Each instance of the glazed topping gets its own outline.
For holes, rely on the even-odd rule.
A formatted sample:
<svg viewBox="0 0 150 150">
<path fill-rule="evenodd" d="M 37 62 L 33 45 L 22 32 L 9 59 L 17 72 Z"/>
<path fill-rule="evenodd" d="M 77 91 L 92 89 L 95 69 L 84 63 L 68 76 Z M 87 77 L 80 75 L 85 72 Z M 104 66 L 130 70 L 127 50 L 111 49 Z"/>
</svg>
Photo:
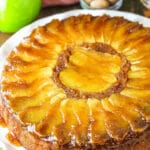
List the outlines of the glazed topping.
<svg viewBox="0 0 150 150">
<path fill-rule="evenodd" d="M 127 73 L 130 69 L 130 65 L 127 59 L 122 55 L 118 53 L 112 48 L 109 46 L 105 44 L 100 43 L 90 44 L 87 43 L 80 46 L 69 48 L 61 54 L 60 53 L 56 67 L 54 68 L 53 77 L 54 82 L 56 82 L 57 86 L 64 89 L 66 93 L 66 95 L 70 98 L 94 98 L 101 99 L 107 97 L 108 97 L 113 93 L 117 93 L 121 91 L 125 86 L 127 79 Z M 106 67 L 108 63 L 110 64 L 106 69 Z M 96 68 L 92 66 L 97 66 Z"/>
<path fill-rule="evenodd" d="M 82 146 L 95 144 L 101 146 L 113 145 L 114 146 L 133 138 L 137 133 L 141 134 L 145 129 L 149 127 L 150 117 L 150 48 L 150 29 L 143 27 L 137 23 L 130 22 L 120 17 L 110 17 L 106 15 L 99 17 L 93 17 L 89 15 L 83 15 L 75 17 L 70 17 L 61 21 L 57 20 L 53 20 L 45 26 L 36 28 L 29 37 L 24 40 L 15 50 L 11 52 L 9 56 L 3 72 L 1 83 L 1 90 L 4 101 L 7 106 L 22 123 L 26 127 L 32 129 L 37 134 L 45 140 L 57 143 L 61 146 L 67 144 L 74 146 Z"/>
<path fill-rule="evenodd" d="M 112 55 L 108 53 L 96 52 L 93 50 L 89 50 L 85 48 L 80 47 L 75 49 L 69 58 L 69 61 L 67 67 L 63 69 L 60 73 L 60 79 L 64 85 L 65 84 L 68 87 L 79 90 L 85 92 L 100 92 L 104 91 L 111 86 L 111 84 L 115 83 L 117 80 L 115 76 L 120 70 L 121 62 L 120 58 L 116 55 Z M 111 63 L 112 64 L 108 68 L 104 69 L 107 63 Z M 92 67 L 94 66 L 98 66 L 96 68 Z"/>
</svg>

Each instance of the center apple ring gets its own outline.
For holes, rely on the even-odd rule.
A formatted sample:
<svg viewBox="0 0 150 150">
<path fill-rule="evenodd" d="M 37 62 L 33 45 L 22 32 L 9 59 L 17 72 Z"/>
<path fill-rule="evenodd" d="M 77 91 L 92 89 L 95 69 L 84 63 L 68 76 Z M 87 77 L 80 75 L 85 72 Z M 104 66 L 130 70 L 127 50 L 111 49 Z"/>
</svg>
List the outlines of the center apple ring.
<svg viewBox="0 0 150 150">
<path fill-rule="evenodd" d="M 112 55 L 116 55 L 119 56 L 122 62 L 122 65 L 120 66 L 120 70 L 115 76 L 117 80 L 118 81 L 114 83 L 108 88 L 105 91 L 101 92 L 85 92 L 75 89 L 68 87 L 62 83 L 59 77 L 61 71 L 66 68 L 66 67 L 69 62 L 69 58 L 71 55 L 73 50 L 73 46 L 68 48 L 59 55 L 55 68 L 53 69 L 53 73 L 52 78 L 53 80 L 59 88 L 62 88 L 65 92 L 68 98 L 78 98 L 84 99 L 91 98 L 95 98 L 100 100 L 109 96 L 114 93 L 118 93 L 122 91 L 125 88 L 128 78 L 127 74 L 130 69 L 131 64 L 123 54 L 119 53 L 110 46 L 106 44 L 102 43 L 95 43 L 91 44 L 89 43 L 85 43 L 81 45 L 79 46 L 81 46 L 88 49 L 89 50 L 93 49 L 97 52 L 106 53 L 108 53 Z"/>
</svg>

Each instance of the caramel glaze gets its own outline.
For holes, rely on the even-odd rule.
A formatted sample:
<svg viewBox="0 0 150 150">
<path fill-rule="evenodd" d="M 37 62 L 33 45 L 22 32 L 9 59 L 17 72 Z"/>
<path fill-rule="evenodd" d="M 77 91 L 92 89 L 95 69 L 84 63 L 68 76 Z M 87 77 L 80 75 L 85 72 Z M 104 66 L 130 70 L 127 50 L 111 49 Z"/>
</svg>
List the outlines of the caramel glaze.
<svg viewBox="0 0 150 150">
<path fill-rule="evenodd" d="M 0 126 L 5 127 L 6 127 L 6 124 L 3 118 L 0 116 Z"/>
<path fill-rule="evenodd" d="M 123 37 L 122 40 L 126 39 L 124 43 L 128 43 L 130 41 L 129 45 L 133 42 L 132 47 L 137 46 L 135 47 L 139 47 L 143 50 L 137 49 L 137 57 L 141 56 L 144 57 L 148 54 L 149 56 L 149 50 L 146 45 L 145 47 L 140 47 L 140 46 L 147 41 L 147 45 L 149 41 L 149 29 L 146 31 L 140 28 L 142 27 L 136 23 L 128 23 L 128 21 L 121 19 L 115 20 L 105 16 L 100 20 L 96 21 L 93 27 L 90 20 L 95 20 L 88 16 L 83 25 L 82 28 L 76 28 L 78 22 L 77 18 L 73 23 L 74 26 L 68 31 L 73 31 L 73 33 L 76 33 L 78 38 L 78 32 L 74 32 L 73 28 L 78 29 L 86 31 L 82 29 L 85 28 L 87 32 L 92 26 L 93 28 L 89 31 L 93 31 L 95 34 L 95 29 L 102 27 L 101 30 L 103 31 L 107 29 L 108 32 L 104 32 L 108 37 L 108 33 L 113 30 L 118 31 L 115 37 L 115 32 L 112 32 L 111 35 L 113 39 L 113 43 L 121 37 Z M 80 46 L 90 49 L 94 49 L 98 52 L 109 53 L 113 55 L 117 55 L 122 59 L 121 71 L 116 76 L 117 81 L 116 86 L 110 87 L 110 93 L 106 89 L 106 93 L 91 93 L 79 93 L 75 89 L 66 88 L 61 82 L 58 77 L 61 70 L 65 69 L 65 64 L 69 63 L 68 59 L 72 52 L 72 48 L 68 48 L 64 53 L 62 53 L 57 62 L 57 66 L 54 69 L 53 79 L 58 86 L 63 88 L 66 93 L 68 97 L 72 97 L 83 98 L 94 97 L 100 100 L 102 98 L 108 97 L 110 94 L 120 92 L 126 84 L 127 80 L 127 73 L 130 68 L 130 64 L 124 55 L 116 52 L 116 51 L 106 44 L 97 43 L 93 45 L 89 44 L 84 44 Z M 148 115 L 145 109 L 143 117 L 141 120 L 137 117 L 133 121 L 136 123 L 137 129 L 144 126 L 144 130 L 142 127 L 142 133 L 134 133 L 131 127 L 127 128 L 128 133 L 126 137 L 121 141 L 117 141 L 110 136 L 111 139 L 105 142 L 104 145 L 88 144 L 89 140 L 83 146 L 81 145 L 78 146 L 69 144 L 65 145 L 57 145 L 61 149 L 99 149 L 97 150 L 106 149 L 106 150 L 113 149 L 122 149 L 128 150 L 132 149 L 137 150 L 150 150 L 150 147 L 148 147 L 150 144 L 150 132 L 149 111 Z M 36 135 L 36 132 L 30 133 L 27 126 L 22 125 L 20 121 L 15 118 L 12 112 L 9 112 L 9 108 L 3 103 L 4 108 L 0 112 L 4 118 L 10 131 L 13 132 L 16 137 L 21 141 L 22 145 L 28 149 L 32 149 L 33 150 L 37 149 L 42 150 L 40 149 L 48 150 L 52 149 L 56 150 L 53 143 L 54 141 L 49 141 L 50 137 L 42 138 Z M 54 22 L 54 27 L 60 24 L 60 27 L 57 32 L 62 31 L 63 35 L 66 35 L 67 32 L 63 32 L 63 24 L 58 21 Z M 48 41 L 47 39 L 52 39 L 57 40 L 57 38 L 53 38 L 53 36 L 50 38 L 45 36 L 41 37 L 38 43 L 43 43 Z M 38 33 L 32 34 L 31 38 L 34 38 L 33 41 L 38 41 L 39 35 L 44 35 L 42 31 L 41 34 Z M 146 95 L 144 101 L 148 102 L 149 98 L 148 91 L 146 91 Z M 10 58 L 10 62 L 13 66 L 16 59 L 12 59 Z M 123 42 L 119 40 L 120 48 L 122 49 Z M 143 108 L 141 103 L 139 108 L 136 107 L 138 110 Z M 21 68 L 24 64 L 24 61 L 21 61 Z M 147 79 L 149 79 L 149 75 L 143 76 Z M 139 30 L 143 30 L 140 32 L 135 33 L 133 32 Z M 150 67 L 146 61 L 146 68 Z M 133 58 L 135 59 L 136 53 L 132 59 L 131 56 L 131 63 Z M 107 22 L 107 25 L 110 25 L 103 28 Z M 98 33 L 95 37 L 100 37 Z M 10 86 L 11 84 L 6 85 L 6 87 Z M 127 94 L 128 90 L 123 93 Z M 107 123 L 111 126 L 114 124 Z M 7 101 L 3 98 L 3 102 Z M 43 37 L 46 38 L 46 40 L 43 40 Z M 84 32 L 88 35 L 90 33 Z M 141 90 L 137 90 L 136 93 Z M 81 20 L 85 18 L 80 18 Z M 142 93 L 140 93 L 141 98 Z M 127 111 L 128 108 L 124 110 Z M 63 39 L 67 39 L 63 37 Z M 108 21 L 111 20 L 111 22 Z M 130 108 L 133 109 L 133 107 Z"/>
<path fill-rule="evenodd" d="M 54 150 L 58 149 L 63 150 L 82 150 L 150 150 L 150 124 L 147 123 L 147 127 L 144 132 L 140 133 L 135 133 L 131 131 L 130 131 L 124 140 L 120 142 L 114 141 L 114 139 L 111 139 L 108 141 L 103 145 L 90 144 L 86 144 L 83 146 L 73 145 L 70 143 L 64 145 L 60 145 L 58 146 L 56 142 L 56 149 L 55 146 L 53 146 L 53 149 L 50 145 L 48 149 L 45 150 Z M 6 136 L 9 141 L 16 146 L 21 146 L 20 142 L 18 141 L 16 136 L 16 138 L 9 132 Z M 45 137 L 46 138 L 42 138 L 42 141 L 46 143 L 47 143 L 48 139 Z M 34 133 L 33 132 L 33 136 L 37 137 L 38 136 Z M 5 110 L 5 112 L 9 113 L 8 109 L 7 111 Z M 14 118 L 12 119 L 17 121 L 16 118 Z M 54 144 L 52 141 L 52 143 L 50 142 L 51 144 L 55 145 Z M 6 106 L 4 109 L 7 109 Z M 8 113 L 7 115 L 9 116 Z M 25 129 L 27 129 L 26 127 Z"/>
<path fill-rule="evenodd" d="M 17 140 L 18 139 L 14 137 L 16 136 L 13 136 L 9 131 L 6 135 L 7 140 L 12 144 L 16 146 L 21 146 L 20 142 Z M 2 117 L 0 115 L 0 126 L 5 127 L 7 127 L 7 125 Z"/>
<path fill-rule="evenodd" d="M 136 133 L 130 132 L 126 138 L 120 143 L 117 143 L 119 142 L 113 140 L 109 140 L 105 145 L 100 145 L 92 144 L 94 145 L 88 144 L 87 144 L 84 146 L 79 147 L 77 146 L 74 148 L 72 145 L 68 144 L 64 145 L 62 149 L 65 150 L 71 149 L 74 150 L 79 150 L 77 149 L 86 150 L 150 150 L 150 127 L 149 127 L 142 133 Z"/>
<path fill-rule="evenodd" d="M 128 134 L 125 139 L 121 142 L 114 141 L 114 139 L 111 139 L 104 144 L 105 145 L 88 144 L 88 143 L 83 146 L 73 145 L 70 143 L 64 145 L 60 145 L 58 146 L 56 142 L 56 145 L 57 149 L 66 150 L 85 150 L 134 150 L 150 150 L 150 124 L 148 123 L 147 122 L 147 127 L 144 132 L 140 133 L 135 133 L 131 131 Z M 21 144 L 18 140 L 17 137 L 14 136 L 9 132 L 6 136 L 10 143 L 16 146 L 21 146 Z M 46 138 L 42 138 L 42 141 L 47 143 L 48 139 L 45 137 Z M 5 109 L 9 109 L 6 107 L 4 108 L 2 108 L 2 113 Z M 3 124 L 5 122 L 3 118 L 0 118 L 3 120 Z M 38 136 L 34 133 L 32 134 L 35 135 L 36 138 Z M 51 150 L 51 147 L 48 147 L 50 148 L 46 150 Z M 17 121 L 16 118 L 14 118 L 12 119 Z M 8 113 L 9 111 L 7 110 L 7 111 L 6 115 Z M 52 150 L 55 150 L 55 148 L 52 148 Z M 51 145 L 53 142 L 51 143 L 50 141 Z M 27 127 L 26 129 L 28 130 Z"/>
<path fill-rule="evenodd" d="M 14 145 L 19 147 L 20 146 L 22 145 L 20 143 L 15 136 L 13 136 L 9 131 L 6 135 L 6 137 L 10 143 Z"/>
<path fill-rule="evenodd" d="M 69 56 L 72 54 L 73 48 L 69 48 L 61 53 L 57 61 L 57 65 L 55 67 L 53 71 L 53 77 L 52 75 L 53 80 L 57 85 L 60 88 L 64 89 L 65 92 L 68 98 L 83 98 L 81 99 L 94 98 L 99 99 L 99 100 L 110 96 L 110 95 L 114 93 L 118 93 L 123 90 L 126 85 L 127 79 L 127 74 L 130 69 L 130 63 L 123 54 L 121 54 L 116 51 L 110 46 L 106 44 L 102 43 L 93 43 L 95 44 L 84 43 L 84 44 L 80 46 L 86 48 L 89 50 L 94 50 L 98 52 L 107 53 L 111 54 L 112 55 L 116 55 L 120 57 L 122 61 L 122 66 L 120 66 L 120 72 L 115 75 L 117 80 L 117 82 L 115 83 L 103 92 L 82 92 L 78 90 L 74 89 L 72 89 L 64 85 L 59 78 L 59 75 L 62 70 L 66 67 L 69 62 Z"/>
</svg>

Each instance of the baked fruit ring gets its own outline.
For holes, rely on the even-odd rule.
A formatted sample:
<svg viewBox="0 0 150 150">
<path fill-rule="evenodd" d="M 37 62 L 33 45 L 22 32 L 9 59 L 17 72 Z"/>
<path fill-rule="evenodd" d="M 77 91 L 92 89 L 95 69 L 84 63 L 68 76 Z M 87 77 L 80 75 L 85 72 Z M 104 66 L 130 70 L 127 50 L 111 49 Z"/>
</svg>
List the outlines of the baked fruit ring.
<svg viewBox="0 0 150 150">
<path fill-rule="evenodd" d="M 4 67 L 1 80 L 1 108 L 0 114 L 4 119 L 9 129 L 25 148 L 30 150 L 69 149 L 138 149 L 143 150 L 150 149 L 150 72 L 150 28 L 146 28 L 136 22 L 131 22 L 121 17 L 111 17 L 106 15 L 94 17 L 90 15 L 80 15 L 62 20 L 53 20 L 45 26 L 41 26 L 37 28 L 20 44 L 11 52 Z"/>
</svg>

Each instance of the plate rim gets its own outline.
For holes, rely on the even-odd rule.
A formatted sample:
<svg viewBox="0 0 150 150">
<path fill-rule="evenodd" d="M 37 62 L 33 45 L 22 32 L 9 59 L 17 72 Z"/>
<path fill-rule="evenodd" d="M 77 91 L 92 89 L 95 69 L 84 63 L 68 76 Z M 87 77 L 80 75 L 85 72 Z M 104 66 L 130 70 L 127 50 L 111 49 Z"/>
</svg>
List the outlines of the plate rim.
<svg viewBox="0 0 150 150">
<path fill-rule="evenodd" d="M 55 14 L 48 16 L 45 17 L 37 20 L 26 26 L 25 26 L 15 33 L 9 38 L 1 45 L 0 50 L 5 48 L 6 46 L 14 37 L 19 36 L 19 33 L 23 33 L 26 30 L 30 28 L 30 30 L 32 30 L 38 26 L 41 26 L 46 24 L 48 20 L 49 19 L 50 19 L 49 23 L 52 19 L 61 17 L 63 18 L 59 20 L 62 20 L 64 18 L 68 18 L 66 17 L 82 14 L 88 14 L 88 13 L 93 15 L 93 13 L 107 14 L 111 16 L 121 16 L 127 19 L 128 20 L 132 21 L 132 18 L 136 18 L 138 19 L 137 22 L 140 22 L 143 26 L 145 23 L 144 24 L 145 20 L 147 22 L 149 21 L 150 22 L 150 19 L 135 13 L 125 11 L 111 10 L 104 9 L 100 10 L 92 10 L 80 9 L 76 9 L 74 10 L 66 11 L 64 12 Z M 147 27 L 150 27 L 150 24 L 149 22 Z M 127 17 L 129 16 L 130 14 L 131 18 Z M 127 14 L 128 16 L 126 16 Z M 24 37 L 26 37 L 25 35 Z M 31 31 L 30 32 L 31 34 Z"/>
<path fill-rule="evenodd" d="M 2 63 L 0 63 L 0 77 L 1 79 L 1 74 L 3 69 L 2 69 L 5 63 L 5 61 L 8 55 L 11 51 L 13 49 L 17 46 L 17 42 L 19 44 L 23 39 L 24 38 L 28 36 L 36 27 L 44 25 L 51 21 L 53 19 L 59 19 L 61 20 L 70 16 L 76 16 L 80 14 L 90 14 L 95 16 L 102 15 L 106 14 L 112 16 L 121 16 L 131 21 L 136 21 L 143 25 L 143 26 L 150 27 L 150 19 L 137 14 L 135 14 L 130 12 L 111 10 L 105 10 L 107 9 L 99 10 L 90 10 L 76 9 L 74 10 L 66 11 L 62 13 L 59 13 L 48 16 L 41 19 L 39 19 L 24 27 L 14 34 L 3 43 L 0 48 L 0 62 L 4 62 Z M 13 46 L 11 45 L 15 39 L 19 38 L 21 36 L 20 40 L 16 42 Z M 7 148 L 8 150 L 7 146 L 1 139 L 3 138 L 1 135 L 0 139 L 0 142 L 5 144 L 6 150 Z M 15 147 L 14 150 L 18 150 L 21 148 L 22 150 L 22 147 Z M 1 127 L 0 130 L 3 130 Z M 7 142 L 6 144 L 10 144 Z M 12 146 L 11 142 L 10 145 L 11 146 Z M 129 17 L 130 15 L 130 19 Z"/>
</svg>

